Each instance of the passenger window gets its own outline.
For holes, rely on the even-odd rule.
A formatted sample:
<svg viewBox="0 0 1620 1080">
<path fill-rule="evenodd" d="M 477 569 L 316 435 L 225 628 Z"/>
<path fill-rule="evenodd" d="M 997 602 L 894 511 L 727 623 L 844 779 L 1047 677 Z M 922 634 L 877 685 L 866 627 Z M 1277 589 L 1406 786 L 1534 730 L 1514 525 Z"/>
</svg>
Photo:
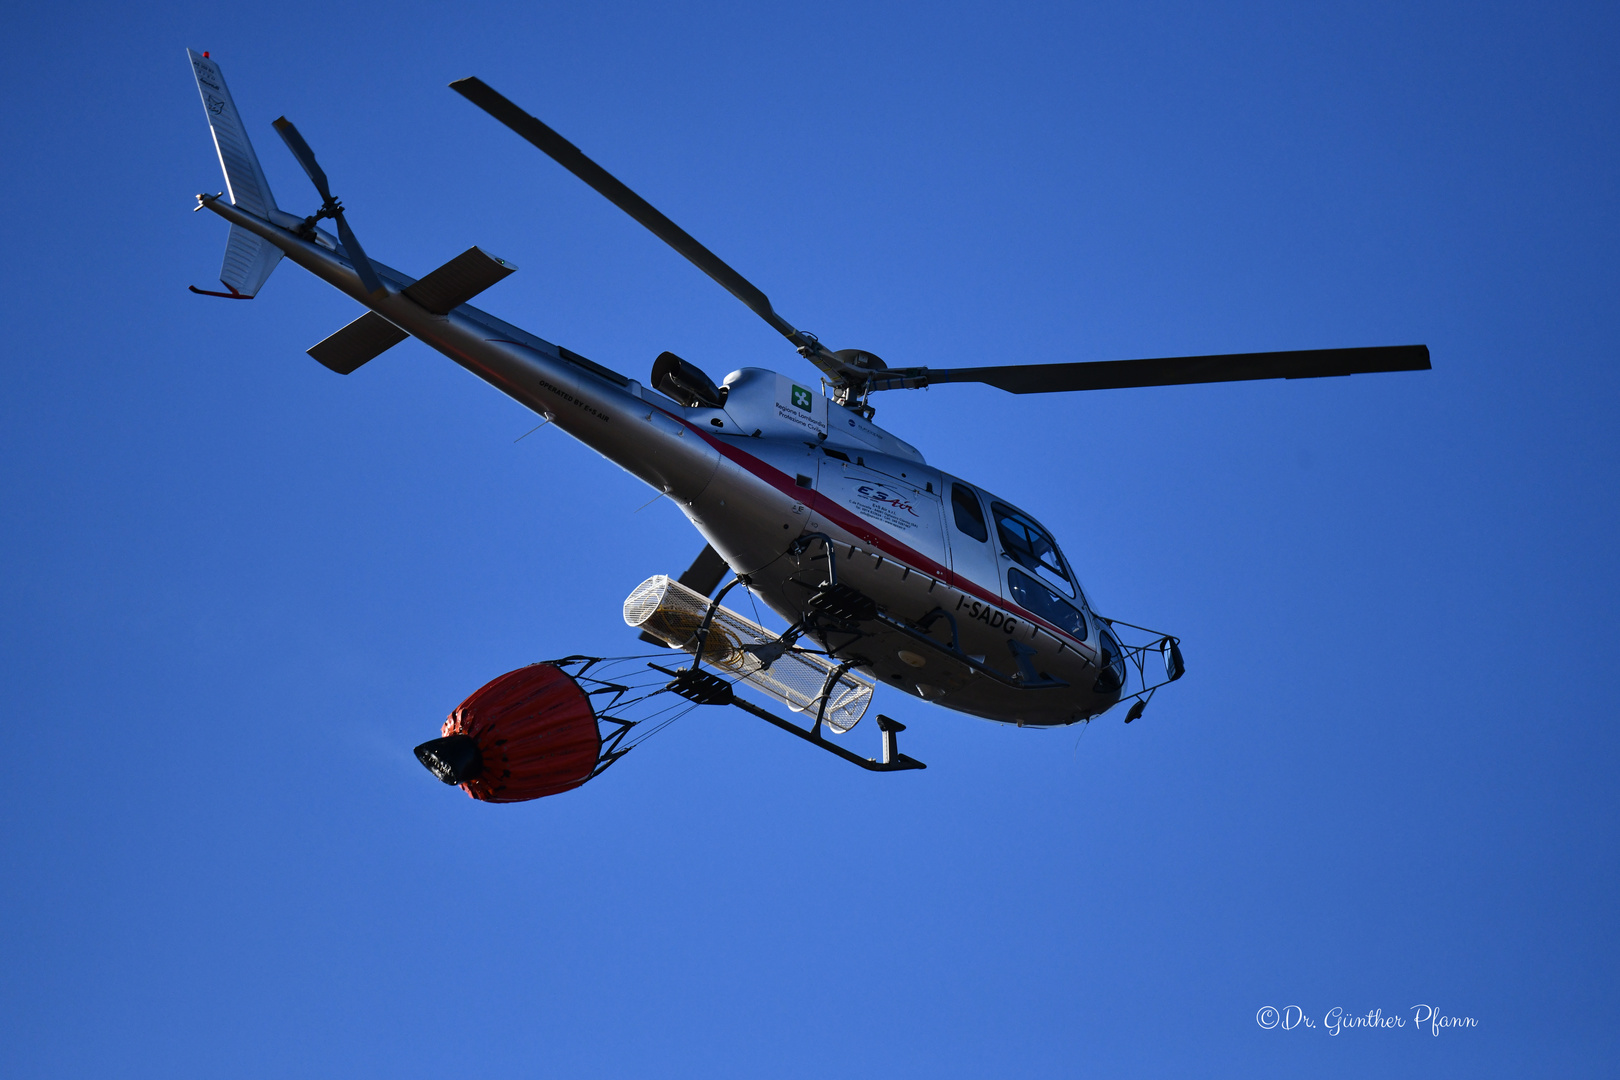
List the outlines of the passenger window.
<svg viewBox="0 0 1620 1080">
<path fill-rule="evenodd" d="M 1013 602 L 1034 613 L 1081 641 L 1087 640 L 1087 624 L 1081 612 L 1043 583 L 1014 567 L 1008 570 L 1009 595 Z"/>
<path fill-rule="evenodd" d="M 1030 570 L 1048 585 L 1073 599 L 1077 594 L 1074 582 L 1055 543 L 1045 530 L 1022 513 L 998 502 L 992 504 L 992 514 L 995 520 L 1000 542 L 1007 557 Z"/>
<path fill-rule="evenodd" d="M 988 529 L 977 494 L 971 489 L 961 484 L 952 484 L 952 502 L 955 524 L 961 532 L 981 542 L 988 541 Z"/>
</svg>

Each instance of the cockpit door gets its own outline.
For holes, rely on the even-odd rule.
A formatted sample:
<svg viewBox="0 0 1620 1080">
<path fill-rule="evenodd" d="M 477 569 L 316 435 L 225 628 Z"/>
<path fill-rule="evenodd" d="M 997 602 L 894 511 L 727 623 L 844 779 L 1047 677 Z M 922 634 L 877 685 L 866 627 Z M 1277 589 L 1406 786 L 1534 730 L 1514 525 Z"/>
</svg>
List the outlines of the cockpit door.
<svg viewBox="0 0 1620 1080">
<path fill-rule="evenodd" d="M 1007 599 L 1073 638 L 1082 641 L 1088 640 L 1090 627 L 1085 615 L 1088 605 L 1077 580 L 1050 533 L 1026 513 L 992 498 L 989 502 L 989 529 Z"/>
<path fill-rule="evenodd" d="M 1002 578 L 989 511 L 989 501 L 978 490 L 963 482 L 947 476 L 942 476 L 942 500 L 950 551 L 950 564 L 953 572 L 990 596 L 999 599 L 1004 595 L 1001 583 Z"/>
</svg>

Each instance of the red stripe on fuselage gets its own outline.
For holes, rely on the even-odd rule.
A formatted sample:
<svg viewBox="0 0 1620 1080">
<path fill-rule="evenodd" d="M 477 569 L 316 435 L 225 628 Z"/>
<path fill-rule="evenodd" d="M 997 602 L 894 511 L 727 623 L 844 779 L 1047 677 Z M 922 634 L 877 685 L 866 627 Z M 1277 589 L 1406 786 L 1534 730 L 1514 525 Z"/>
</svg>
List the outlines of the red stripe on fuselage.
<svg viewBox="0 0 1620 1080">
<path fill-rule="evenodd" d="M 720 453 L 778 490 L 806 504 L 826 518 L 866 542 L 877 546 L 884 554 L 917 570 L 943 581 L 948 585 L 975 596 L 994 607 L 1009 609 L 1057 637 L 1080 646 L 1082 642 L 1026 609 L 993 595 L 977 584 L 957 574 L 879 529 L 819 492 L 799 487 L 794 478 L 741 449 L 730 441 L 718 438 L 679 417 L 673 417 L 706 441 Z"/>
</svg>

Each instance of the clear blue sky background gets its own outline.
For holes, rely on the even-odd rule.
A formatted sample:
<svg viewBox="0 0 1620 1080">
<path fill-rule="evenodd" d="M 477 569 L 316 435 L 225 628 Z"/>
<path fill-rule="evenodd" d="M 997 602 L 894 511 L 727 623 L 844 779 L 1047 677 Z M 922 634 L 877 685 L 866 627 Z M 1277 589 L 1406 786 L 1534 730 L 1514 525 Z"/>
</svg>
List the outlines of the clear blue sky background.
<svg viewBox="0 0 1620 1080">
<path fill-rule="evenodd" d="M 98 5 L 67 2 L 11 10 L 0 46 L 5 391 L 0 398 L 0 671 L 8 760 L 0 796 L 0 1071 L 9 1076 L 1364 1076 L 1609 1075 L 1617 1058 L 1616 657 L 1617 14 L 1612 4 L 635 5 Z M 756 281 L 799 326 L 898 363 L 942 366 L 1427 342 L 1433 373 L 1022 398 L 963 385 L 882 398 L 878 418 L 946 468 L 1011 497 L 1054 527 L 1103 611 L 1183 635 L 1190 673 L 1128 728 L 1111 714 L 1084 731 L 1015 731 L 881 694 L 926 773 L 866 775 L 740 715 L 694 713 L 580 791 L 528 805 L 487 807 L 433 782 L 409 754 L 464 695 L 498 673 L 546 655 L 637 652 L 618 605 L 642 577 L 683 569 L 701 543 L 681 516 L 608 463 L 534 422 L 513 403 L 414 342 L 341 379 L 302 352 L 358 313 L 352 302 L 285 264 L 251 305 L 208 300 L 226 230 L 190 197 L 222 186 L 184 47 L 219 58 L 283 206 L 308 211 L 316 198 L 268 126 L 283 111 L 298 121 L 376 258 L 419 274 L 477 242 L 523 268 L 479 303 L 544 336 L 637 377 L 667 348 L 719 375 L 747 363 L 810 372 L 766 326 L 616 210 L 444 87 L 474 72 L 539 114 Z M 1399 1014 L 1420 1002 L 1479 1022 L 1458 1032 L 1260 1030 L 1261 1006 Z"/>
</svg>

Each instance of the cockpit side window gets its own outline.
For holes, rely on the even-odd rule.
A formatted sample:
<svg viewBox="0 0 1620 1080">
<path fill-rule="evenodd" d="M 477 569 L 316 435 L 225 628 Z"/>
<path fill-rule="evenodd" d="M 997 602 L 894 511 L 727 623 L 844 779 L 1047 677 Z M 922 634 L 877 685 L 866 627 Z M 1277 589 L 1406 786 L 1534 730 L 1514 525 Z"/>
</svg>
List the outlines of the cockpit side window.
<svg viewBox="0 0 1620 1080">
<path fill-rule="evenodd" d="M 1054 541 L 1044 529 L 1021 512 L 998 502 L 992 504 L 992 515 L 995 521 L 1000 542 L 1007 557 L 1031 571 L 1047 584 L 1072 599 L 1077 595 L 1076 585 Z"/>
<path fill-rule="evenodd" d="M 955 523 L 959 531 L 981 542 L 987 541 L 989 536 L 986 522 L 978 496 L 971 488 L 959 483 L 953 483 L 951 499 Z"/>
<path fill-rule="evenodd" d="M 1048 586 L 1016 568 L 1008 568 L 1009 597 L 1018 605 L 1037 614 L 1080 641 L 1086 641 L 1088 634 L 1086 620 L 1079 610 Z"/>
</svg>

